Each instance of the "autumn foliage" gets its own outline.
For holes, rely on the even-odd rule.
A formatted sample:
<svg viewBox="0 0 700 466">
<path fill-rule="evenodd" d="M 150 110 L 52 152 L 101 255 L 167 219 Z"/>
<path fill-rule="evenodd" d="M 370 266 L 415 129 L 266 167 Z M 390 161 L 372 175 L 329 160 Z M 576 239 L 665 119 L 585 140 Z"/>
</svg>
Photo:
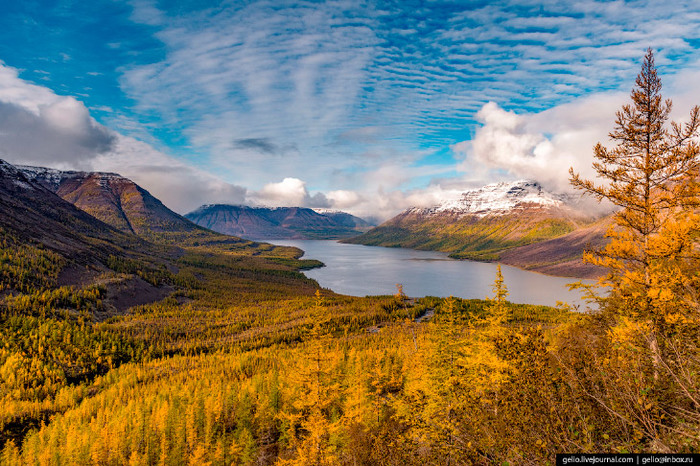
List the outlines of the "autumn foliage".
<svg viewBox="0 0 700 466">
<path fill-rule="evenodd" d="M 491 465 L 553 465 L 556 452 L 700 452 L 700 330 L 696 253 L 697 109 L 685 125 L 664 126 L 671 105 L 659 97 L 660 84 L 649 52 L 632 95 L 632 104 L 619 111 L 611 149 L 596 146 L 600 186 L 573 175 L 574 184 L 621 207 L 608 247 L 588 258 L 610 268 L 604 283 L 609 290 L 590 313 L 573 313 L 569 309 L 512 304 L 499 267 L 489 299 L 412 298 L 400 285 L 395 296 L 352 298 L 324 290 L 296 270 L 309 264 L 297 259 L 297 251 L 254 243 L 186 246 L 178 257 L 154 262 L 113 256 L 97 281 L 83 286 L 59 286 L 64 258 L 0 231 L 0 330 L 0 463 L 11 465 Z M 108 286 L 138 277 L 151 285 L 172 287 L 170 297 L 99 321 L 109 303 Z"/>
</svg>

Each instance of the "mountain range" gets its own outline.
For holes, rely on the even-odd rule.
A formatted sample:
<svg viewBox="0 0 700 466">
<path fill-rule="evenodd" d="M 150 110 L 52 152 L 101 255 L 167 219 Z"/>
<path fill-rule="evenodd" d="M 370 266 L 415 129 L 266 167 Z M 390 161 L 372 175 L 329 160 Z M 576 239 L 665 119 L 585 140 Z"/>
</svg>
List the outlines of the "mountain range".
<svg viewBox="0 0 700 466">
<path fill-rule="evenodd" d="M 370 229 L 371 225 L 362 219 L 341 211 L 317 210 L 300 207 L 280 207 L 274 208 L 219 204 L 205 205 L 194 211 L 184 216 L 198 225 L 220 233 L 255 239 L 338 239 L 357 235 Z"/>
<path fill-rule="evenodd" d="M 64 171 L 35 167 L 15 166 L 0 159 L 0 297 L 21 291 L 70 286 L 99 286 L 105 289 L 104 310 L 95 314 L 98 319 L 106 318 L 133 306 L 160 300 L 171 294 L 179 279 L 177 262 L 188 254 L 183 247 L 204 246 L 204 251 L 218 251 L 235 256 L 261 258 L 252 260 L 253 267 L 293 270 L 303 267 L 319 266 L 318 261 L 296 261 L 304 253 L 300 250 L 250 242 L 234 236 L 220 234 L 199 226 L 170 210 L 148 192 L 130 180 L 113 173 Z M 185 277 L 188 281 L 197 280 L 193 277 Z"/>
<path fill-rule="evenodd" d="M 445 251 L 455 258 L 496 261 L 527 269 L 560 276 L 593 277 L 600 274 L 601 270 L 581 261 L 583 249 L 605 245 L 604 233 L 612 221 L 586 212 L 574 197 L 547 192 L 538 182 L 527 180 L 494 184 L 471 190 L 428 208 L 410 208 L 373 229 L 368 222 L 344 212 L 296 207 L 269 208 L 218 204 L 204 206 L 184 216 L 178 215 L 133 181 L 113 173 L 62 171 L 38 167 L 16 166 L 1 162 L 0 204 L 4 212 L 1 228 L 74 258 L 81 258 L 79 262 L 103 262 L 111 255 L 151 255 L 156 248 L 162 254 L 167 245 L 228 244 L 233 245 L 246 243 L 240 237 L 256 239 L 342 239 L 348 243 Z"/>
<path fill-rule="evenodd" d="M 350 243 L 391 247 L 401 247 L 449 252 L 452 258 L 498 261 L 532 270 L 564 276 L 593 277 L 603 273 L 598 268 L 582 262 L 581 258 L 584 248 L 600 246 L 605 243 L 604 233 L 609 222 L 587 212 L 580 207 L 578 198 L 568 195 L 559 195 L 547 191 L 536 181 L 521 180 L 511 183 L 498 183 L 463 192 L 459 197 L 446 200 L 429 208 L 410 208 L 364 234 L 344 241 Z"/>
</svg>

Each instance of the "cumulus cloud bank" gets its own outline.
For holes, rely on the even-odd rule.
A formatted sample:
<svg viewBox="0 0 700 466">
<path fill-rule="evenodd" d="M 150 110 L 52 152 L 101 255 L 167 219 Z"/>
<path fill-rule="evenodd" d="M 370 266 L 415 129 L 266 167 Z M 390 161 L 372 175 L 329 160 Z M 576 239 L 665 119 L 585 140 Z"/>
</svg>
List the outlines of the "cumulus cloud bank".
<svg viewBox="0 0 700 466">
<path fill-rule="evenodd" d="M 163 201 L 165 205 L 178 212 L 185 213 L 207 202 L 241 203 L 245 201 L 246 189 L 226 182 L 202 170 L 194 168 L 157 150 L 145 143 L 110 130 L 93 119 L 85 105 L 71 96 L 59 96 L 47 88 L 26 82 L 20 78 L 16 69 L 0 63 L 0 157 L 12 163 L 43 166 L 61 169 L 69 169 L 116 172 L 135 181 Z"/>
<path fill-rule="evenodd" d="M 296 207 L 294 206 L 317 208 L 324 208 L 331 207 L 331 203 L 323 193 L 316 193 L 312 196 L 307 189 L 305 182 L 297 178 L 289 177 L 278 183 L 268 183 L 259 191 L 250 193 L 249 201 L 254 204 L 259 204 L 272 207 Z"/>
<path fill-rule="evenodd" d="M 626 99 L 623 93 L 603 93 L 557 106 L 539 113 L 521 114 L 505 110 L 493 102 L 486 103 L 476 115 L 482 124 L 471 141 L 460 142 L 452 146 L 453 151 L 465 157 L 460 169 L 468 173 L 475 164 L 490 169 L 492 177 L 502 177 L 504 172 L 508 178 L 526 178 L 538 180 L 551 189 L 562 191 L 570 190 L 568 171 L 570 167 L 589 178 L 595 176 L 592 170 L 593 148 L 597 142 L 607 143 L 607 134 L 612 128 L 615 112 Z"/>
<path fill-rule="evenodd" d="M 113 148 L 115 137 L 114 133 L 96 122 L 90 115 L 84 104 L 72 97 L 57 95 L 47 89 L 26 82 L 20 79 L 16 69 L 0 64 L 0 155 L 11 161 L 20 160 L 24 162 L 36 164 L 51 163 L 55 165 L 82 165 L 95 154 L 106 152 Z"/>
</svg>

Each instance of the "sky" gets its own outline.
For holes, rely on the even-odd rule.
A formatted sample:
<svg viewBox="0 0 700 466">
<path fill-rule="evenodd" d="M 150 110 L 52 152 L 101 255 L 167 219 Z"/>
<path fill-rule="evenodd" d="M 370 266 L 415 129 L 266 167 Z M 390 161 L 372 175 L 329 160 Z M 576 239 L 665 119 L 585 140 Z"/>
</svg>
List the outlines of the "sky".
<svg viewBox="0 0 700 466">
<path fill-rule="evenodd" d="M 0 157 L 12 163 L 120 173 L 136 181 L 174 210 L 183 214 L 207 203 L 323 207 L 383 220 L 410 206 L 428 206 L 463 190 L 494 182 L 530 178 L 555 191 L 567 191 L 569 166 L 591 178 L 592 147 L 599 141 L 607 143 L 616 110 L 627 101 L 646 49 L 653 48 L 666 95 L 675 101 L 674 119 L 682 120 L 700 99 L 700 1 L 531 1 L 435 1 L 136 0 L 27 0 L 0 2 Z"/>
</svg>

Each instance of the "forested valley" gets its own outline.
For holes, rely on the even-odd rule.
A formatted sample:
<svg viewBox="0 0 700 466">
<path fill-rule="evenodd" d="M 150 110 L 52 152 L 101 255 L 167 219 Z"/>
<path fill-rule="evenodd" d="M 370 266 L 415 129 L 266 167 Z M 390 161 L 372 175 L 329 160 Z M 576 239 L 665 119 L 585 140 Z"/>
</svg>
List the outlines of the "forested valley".
<svg viewBox="0 0 700 466">
<path fill-rule="evenodd" d="M 597 171 L 606 184 L 597 185 L 572 172 L 572 183 L 590 194 L 617 204 L 620 209 L 607 246 L 586 259 L 607 268 L 602 290 L 590 290 L 589 310 L 512 304 L 499 269 L 490 299 L 414 298 L 398 285 L 396 295 L 360 298 L 337 295 L 303 276 L 298 270 L 317 265 L 300 259 L 299 250 L 243 241 L 188 241 L 162 239 L 153 255 L 125 256 L 114 250 L 104 256 L 105 268 L 81 285 L 62 286 L 61 271 L 80 263 L 8 228 L 0 229 L 0 463 L 10 465 L 424 465 L 553 464 L 556 452 L 700 452 L 700 322 L 698 234 L 700 230 L 697 133 L 700 121 L 696 108 L 685 125 L 665 125 L 671 105 L 662 100 L 652 54 L 648 53 L 632 95 L 632 102 L 618 113 L 611 149 L 596 146 Z M 107 310 L 108 290 L 114 283 L 134 278 L 171 291 L 166 298 L 117 312 Z"/>
</svg>

